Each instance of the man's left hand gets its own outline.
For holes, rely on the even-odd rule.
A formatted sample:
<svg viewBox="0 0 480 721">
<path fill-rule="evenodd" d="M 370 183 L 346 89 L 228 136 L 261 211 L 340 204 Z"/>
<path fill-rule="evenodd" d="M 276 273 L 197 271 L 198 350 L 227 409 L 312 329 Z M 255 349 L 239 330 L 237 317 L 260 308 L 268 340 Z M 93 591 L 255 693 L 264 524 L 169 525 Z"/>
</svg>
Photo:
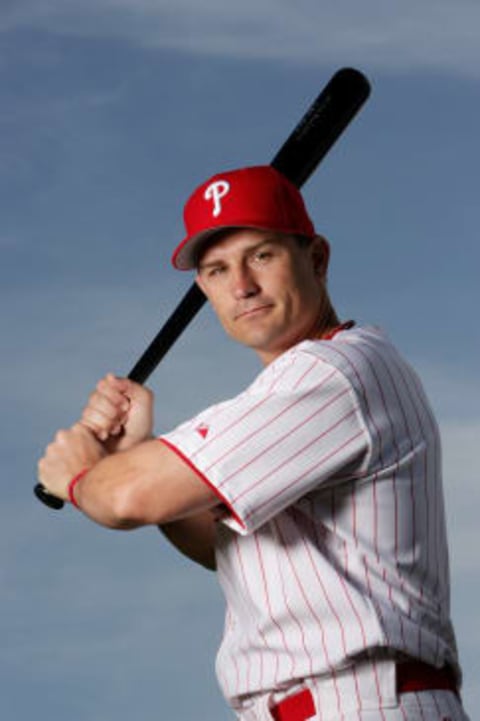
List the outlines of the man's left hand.
<svg viewBox="0 0 480 721">
<path fill-rule="evenodd" d="M 69 430 L 59 430 L 53 442 L 47 446 L 45 453 L 38 463 L 38 478 L 48 491 L 57 497 L 68 501 L 68 485 L 75 476 L 85 469 L 90 469 L 106 455 L 106 451 L 90 431 L 78 423 Z"/>
</svg>

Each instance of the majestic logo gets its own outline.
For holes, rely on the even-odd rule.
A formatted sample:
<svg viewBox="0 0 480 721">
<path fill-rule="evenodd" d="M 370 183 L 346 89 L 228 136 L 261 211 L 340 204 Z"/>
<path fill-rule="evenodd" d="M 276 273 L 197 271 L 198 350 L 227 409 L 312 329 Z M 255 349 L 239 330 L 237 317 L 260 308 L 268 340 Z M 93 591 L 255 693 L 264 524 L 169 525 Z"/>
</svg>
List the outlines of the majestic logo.
<svg viewBox="0 0 480 721">
<path fill-rule="evenodd" d="M 204 195 L 205 200 L 213 200 L 213 209 L 212 213 L 215 218 L 219 216 L 222 210 L 221 202 L 222 198 L 226 196 L 230 190 L 230 184 L 224 180 L 219 180 L 212 183 L 206 188 Z"/>
<path fill-rule="evenodd" d="M 203 423 L 202 423 L 195 429 L 200 436 L 205 439 L 207 437 L 209 430 L 209 426 Z"/>
</svg>

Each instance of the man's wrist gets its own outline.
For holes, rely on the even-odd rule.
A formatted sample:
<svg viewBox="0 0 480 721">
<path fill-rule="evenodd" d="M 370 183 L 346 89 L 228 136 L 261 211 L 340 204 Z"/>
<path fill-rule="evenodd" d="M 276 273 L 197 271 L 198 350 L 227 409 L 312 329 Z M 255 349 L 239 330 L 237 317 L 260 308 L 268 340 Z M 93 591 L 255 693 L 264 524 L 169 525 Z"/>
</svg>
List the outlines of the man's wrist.
<svg viewBox="0 0 480 721">
<path fill-rule="evenodd" d="M 80 510 L 80 507 L 77 501 L 75 494 L 75 489 L 77 485 L 86 474 L 88 473 L 89 469 L 85 468 L 73 477 L 69 483 L 67 487 L 68 497 L 73 506 Z"/>
</svg>

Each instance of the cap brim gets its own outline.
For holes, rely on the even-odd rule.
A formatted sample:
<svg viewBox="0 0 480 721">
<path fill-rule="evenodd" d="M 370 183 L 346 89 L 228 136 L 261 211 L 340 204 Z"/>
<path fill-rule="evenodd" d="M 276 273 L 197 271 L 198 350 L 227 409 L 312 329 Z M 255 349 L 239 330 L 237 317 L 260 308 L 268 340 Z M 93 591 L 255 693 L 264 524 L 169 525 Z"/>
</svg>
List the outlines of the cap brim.
<svg viewBox="0 0 480 721">
<path fill-rule="evenodd" d="M 214 227 L 182 240 L 173 253 L 171 261 L 174 267 L 179 270 L 192 270 L 196 269 L 201 249 L 204 245 L 216 235 L 220 235 L 226 232 L 239 230 L 246 228 L 261 230 L 269 230 L 269 228 L 253 225 L 243 224 L 241 225 L 227 225 Z"/>
<path fill-rule="evenodd" d="M 199 233 L 194 236 L 183 239 L 173 253 L 171 261 L 174 267 L 179 270 L 193 270 L 196 266 L 196 261 L 201 245 L 209 239 L 217 230 L 210 229 L 203 232 Z"/>
</svg>

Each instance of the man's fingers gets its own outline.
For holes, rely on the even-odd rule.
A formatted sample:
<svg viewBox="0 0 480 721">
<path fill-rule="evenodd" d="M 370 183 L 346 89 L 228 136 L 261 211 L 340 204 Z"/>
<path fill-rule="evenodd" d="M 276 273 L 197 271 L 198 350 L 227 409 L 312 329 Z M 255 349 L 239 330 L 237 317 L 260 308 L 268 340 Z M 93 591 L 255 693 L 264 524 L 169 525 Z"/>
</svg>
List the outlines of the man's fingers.
<svg viewBox="0 0 480 721">
<path fill-rule="evenodd" d="M 125 393 L 129 383 L 127 379 L 116 378 L 113 374 L 109 374 L 98 382 L 96 389 L 90 396 L 88 403 L 83 411 L 80 422 L 82 426 L 92 432 L 101 442 L 106 441 L 110 435 L 118 435 L 121 431 L 126 420 L 131 403 Z"/>
<path fill-rule="evenodd" d="M 82 416 L 81 423 L 85 429 L 89 431 L 94 434 L 97 439 L 102 442 L 106 441 L 111 435 L 114 435 L 113 429 L 118 426 L 112 426 L 111 423 L 106 424 L 102 424 L 94 421 L 90 419 L 85 420 Z"/>
<path fill-rule="evenodd" d="M 152 423 L 152 401 L 153 395 L 151 391 L 125 378 L 121 378 L 108 374 L 98 382 L 96 387 L 90 396 L 87 404 L 82 413 L 80 421 L 81 425 L 93 434 L 101 443 L 105 443 L 111 437 L 118 441 L 120 436 L 129 435 L 129 439 L 134 438 L 135 442 L 151 435 L 150 427 Z"/>
<path fill-rule="evenodd" d="M 145 403 L 151 402 L 152 394 L 151 390 L 134 382 L 127 378 L 119 378 L 109 373 L 97 383 L 96 389 L 90 398 L 98 396 L 106 399 L 113 405 L 120 408 L 122 411 L 127 412 L 132 404 Z"/>
<path fill-rule="evenodd" d="M 97 407 L 87 406 L 84 410 L 81 417 L 81 424 L 93 432 L 99 439 L 103 441 L 113 434 L 116 429 L 122 427 L 126 419 L 126 414 L 110 406 L 103 404 L 101 408 Z"/>
<path fill-rule="evenodd" d="M 117 379 L 113 376 L 107 376 L 98 382 L 96 389 L 90 398 L 103 398 L 109 401 L 113 406 L 122 407 L 126 410 L 128 410 L 129 400 L 126 394 L 127 390 L 127 386 L 123 383 L 121 379 Z"/>
<path fill-rule="evenodd" d="M 97 385 L 97 390 L 102 393 L 106 394 L 114 402 L 115 397 L 118 397 L 118 393 L 124 400 L 131 401 L 139 401 L 149 397 L 153 394 L 150 389 L 127 378 L 121 378 L 117 377 L 112 374 L 107 374 Z"/>
<path fill-rule="evenodd" d="M 91 409 L 100 413 L 108 418 L 115 418 L 128 412 L 130 405 L 129 401 L 125 397 L 120 395 L 120 398 L 110 398 L 96 391 L 91 396 L 85 409 Z"/>
</svg>

